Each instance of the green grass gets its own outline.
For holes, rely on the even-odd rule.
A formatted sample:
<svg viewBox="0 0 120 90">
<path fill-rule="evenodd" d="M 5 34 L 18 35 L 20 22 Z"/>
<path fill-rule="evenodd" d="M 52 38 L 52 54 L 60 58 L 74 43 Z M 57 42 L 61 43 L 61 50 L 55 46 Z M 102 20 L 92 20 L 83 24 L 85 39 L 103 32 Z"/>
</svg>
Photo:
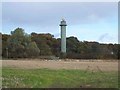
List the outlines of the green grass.
<svg viewBox="0 0 120 90">
<path fill-rule="evenodd" d="M 3 80 L 2 83 L 3 88 L 7 87 L 12 88 L 62 88 L 72 88 L 77 87 L 75 88 L 82 87 L 89 87 L 96 88 L 94 87 L 100 88 L 98 87 L 107 88 L 117 88 L 118 86 L 118 77 L 117 72 L 99 72 L 101 71 L 95 72 L 76 70 L 59 70 L 41 69 L 17 69 L 3 68 L 2 75 Z"/>
</svg>

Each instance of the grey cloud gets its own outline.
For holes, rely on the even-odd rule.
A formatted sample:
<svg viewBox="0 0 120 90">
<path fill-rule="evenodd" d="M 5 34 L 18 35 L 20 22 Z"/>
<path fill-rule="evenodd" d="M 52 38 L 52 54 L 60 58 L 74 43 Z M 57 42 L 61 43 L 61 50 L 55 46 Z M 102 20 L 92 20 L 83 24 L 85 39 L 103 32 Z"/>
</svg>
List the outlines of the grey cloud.
<svg viewBox="0 0 120 90">
<path fill-rule="evenodd" d="M 113 42 L 114 38 L 115 37 L 113 37 L 107 33 L 106 33 L 102 35 L 101 35 L 98 40 L 98 41 L 103 42 Z"/>
<path fill-rule="evenodd" d="M 24 24 L 31 25 L 39 25 L 44 27 L 45 26 L 53 26 L 58 25 L 59 22 L 62 17 L 64 17 L 69 23 L 67 24 L 71 25 L 78 24 L 83 24 L 88 23 L 88 24 L 92 23 L 96 23 L 98 21 L 107 17 L 107 18 L 114 17 L 116 15 L 117 9 L 117 3 L 109 3 L 111 2 L 104 3 L 106 2 L 101 3 L 89 2 L 91 3 L 84 2 L 86 3 L 67 3 L 63 2 L 63 3 L 58 2 L 50 3 L 46 2 L 48 3 L 37 2 L 35 3 L 27 2 L 15 3 L 11 2 L 12 3 L 3 3 L 2 11 L 3 19 L 3 24 L 6 23 Z"/>
<path fill-rule="evenodd" d="M 59 38 L 60 37 L 60 33 L 55 33 L 54 36 L 55 38 Z"/>
</svg>

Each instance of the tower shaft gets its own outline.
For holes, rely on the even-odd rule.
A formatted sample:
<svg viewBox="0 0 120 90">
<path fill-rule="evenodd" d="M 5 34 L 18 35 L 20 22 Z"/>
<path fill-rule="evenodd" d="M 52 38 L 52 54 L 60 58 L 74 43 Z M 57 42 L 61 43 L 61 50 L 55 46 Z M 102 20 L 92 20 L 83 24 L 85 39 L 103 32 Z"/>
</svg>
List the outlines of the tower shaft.
<svg viewBox="0 0 120 90">
<path fill-rule="evenodd" d="M 66 26 L 61 26 L 61 51 L 62 53 L 66 53 Z"/>
<path fill-rule="evenodd" d="M 62 54 L 66 54 L 66 27 L 67 25 L 65 20 L 63 18 L 60 24 L 61 30 L 61 52 Z"/>
</svg>

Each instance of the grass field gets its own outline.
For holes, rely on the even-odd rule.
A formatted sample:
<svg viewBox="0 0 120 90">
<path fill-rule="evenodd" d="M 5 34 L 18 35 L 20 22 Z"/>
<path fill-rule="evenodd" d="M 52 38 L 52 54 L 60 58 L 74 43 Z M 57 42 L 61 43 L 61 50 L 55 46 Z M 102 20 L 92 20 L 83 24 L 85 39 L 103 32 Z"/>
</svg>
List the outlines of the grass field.
<svg viewBox="0 0 120 90">
<path fill-rule="evenodd" d="M 12 68 L 8 68 L 4 67 L 2 73 L 2 87 L 5 88 L 38 88 L 69 88 L 77 87 L 90 88 L 96 88 L 94 87 L 100 88 L 98 87 L 107 88 L 117 88 L 118 86 L 118 75 L 116 71 L 107 72 L 95 71 L 94 72 L 87 70 L 69 70 L 61 69 L 57 70 L 47 69 L 30 69 Z"/>
</svg>

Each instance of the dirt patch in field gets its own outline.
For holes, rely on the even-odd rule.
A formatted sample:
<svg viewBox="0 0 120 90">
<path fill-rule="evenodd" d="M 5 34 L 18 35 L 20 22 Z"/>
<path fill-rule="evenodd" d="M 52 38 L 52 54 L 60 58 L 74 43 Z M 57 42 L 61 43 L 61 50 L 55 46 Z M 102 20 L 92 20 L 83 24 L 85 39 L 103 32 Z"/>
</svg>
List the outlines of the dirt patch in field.
<svg viewBox="0 0 120 90">
<path fill-rule="evenodd" d="M 30 69 L 37 69 L 42 68 L 57 69 L 76 69 L 85 70 L 100 71 L 118 71 L 118 61 L 110 61 L 94 60 L 93 61 L 87 60 L 76 60 L 72 61 L 68 60 L 70 61 L 56 60 L 58 61 L 52 60 L 47 60 L 43 61 L 43 60 L 34 59 L 32 60 L 2 60 L 2 67 L 10 67 L 15 68 Z"/>
</svg>

